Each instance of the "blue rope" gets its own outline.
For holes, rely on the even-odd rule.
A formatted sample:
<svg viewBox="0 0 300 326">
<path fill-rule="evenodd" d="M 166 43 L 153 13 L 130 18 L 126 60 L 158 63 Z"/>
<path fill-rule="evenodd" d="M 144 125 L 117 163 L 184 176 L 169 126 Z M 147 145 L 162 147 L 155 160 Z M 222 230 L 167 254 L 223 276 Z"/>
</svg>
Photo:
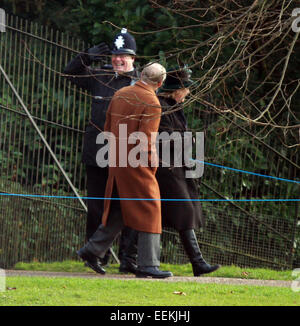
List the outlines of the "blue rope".
<svg viewBox="0 0 300 326">
<path fill-rule="evenodd" d="M 219 201 L 224 202 L 229 201 L 246 202 L 250 202 L 254 201 L 259 202 L 265 201 L 274 202 L 296 202 L 300 201 L 300 199 L 185 199 L 164 199 L 158 198 L 160 199 L 144 198 L 117 198 L 95 197 L 80 197 L 81 199 L 94 200 L 124 200 L 128 201 L 132 200 L 139 201 L 181 201 L 179 202 L 186 201 L 193 201 L 195 202 L 200 201 L 204 202 L 209 201 Z M 70 199 L 78 199 L 78 197 L 74 196 L 66 196 L 36 195 L 28 194 L 0 193 L 0 196 L 13 196 L 22 197 L 45 198 L 49 198 Z"/>
<path fill-rule="evenodd" d="M 80 197 L 81 199 L 94 200 L 120 200 L 151 201 L 176 201 L 181 202 L 185 201 L 204 202 L 225 202 L 229 201 L 234 202 L 296 202 L 300 201 L 300 199 L 164 199 L 158 198 L 160 199 L 144 198 L 116 198 L 94 197 Z M 261 174 L 243 170 L 233 168 L 207 162 L 198 160 L 190 159 L 190 160 L 201 163 L 211 166 L 243 173 L 259 176 L 259 177 L 270 178 L 281 181 L 290 182 L 300 184 L 300 181 L 298 181 Z M 75 196 L 62 196 L 40 195 L 24 194 L 4 193 L 0 193 L 1 196 L 15 196 L 20 197 L 43 198 L 48 198 L 71 199 L 79 199 Z"/>
<path fill-rule="evenodd" d="M 191 160 L 197 162 L 202 163 L 206 165 L 212 166 L 224 169 L 231 170 L 237 172 L 245 173 L 262 177 L 267 178 L 271 178 L 276 180 L 290 182 L 300 184 L 300 181 L 297 181 L 289 179 L 281 178 L 268 175 L 261 174 L 248 171 L 237 169 L 220 165 L 198 160 L 190 159 Z"/>
</svg>

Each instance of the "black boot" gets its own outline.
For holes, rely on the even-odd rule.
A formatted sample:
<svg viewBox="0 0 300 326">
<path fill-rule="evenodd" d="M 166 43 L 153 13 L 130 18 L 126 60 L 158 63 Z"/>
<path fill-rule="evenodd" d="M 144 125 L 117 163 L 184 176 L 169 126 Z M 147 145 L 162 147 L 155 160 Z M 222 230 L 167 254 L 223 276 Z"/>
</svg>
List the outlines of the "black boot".
<svg viewBox="0 0 300 326">
<path fill-rule="evenodd" d="M 137 266 L 137 247 L 138 231 L 132 229 L 128 227 L 125 227 L 122 232 L 121 235 L 119 249 L 119 255 L 120 264 L 119 271 L 122 273 L 131 273 L 136 274 Z"/>
<path fill-rule="evenodd" d="M 201 274 L 210 273 L 220 268 L 220 265 L 214 265 L 212 266 L 206 262 L 205 261 L 202 256 L 198 243 L 195 233 L 193 229 L 188 230 L 180 231 L 179 232 L 180 238 L 184 248 L 191 262 L 193 270 L 194 276 L 200 276 Z"/>
<path fill-rule="evenodd" d="M 130 260 L 129 258 L 125 258 L 121 261 L 120 262 L 119 271 L 120 273 L 124 273 L 126 274 L 131 273 L 136 274 L 137 269 L 136 260 Z"/>
</svg>

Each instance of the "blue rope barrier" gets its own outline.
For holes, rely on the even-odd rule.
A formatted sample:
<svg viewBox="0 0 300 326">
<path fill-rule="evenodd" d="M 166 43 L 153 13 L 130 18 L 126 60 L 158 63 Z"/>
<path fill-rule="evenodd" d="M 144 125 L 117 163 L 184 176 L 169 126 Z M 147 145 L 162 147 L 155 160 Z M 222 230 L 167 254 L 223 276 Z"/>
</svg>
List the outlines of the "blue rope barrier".
<svg viewBox="0 0 300 326">
<path fill-rule="evenodd" d="M 300 199 L 185 199 L 187 198 L 181 199 L 164 199 L 160 198 L 156 199 L 148 198 L 117 198 L 95 197 L 80 197 L 81 199 L 94 200 L 123 200 L 130 201 L 128 200 L 145 201 L 181 201 L 179 202 L 186 201 L 223 201 L 221 202 L 228 201 L 249 202 L 254 201 L 259 202 L 263 201 L 278 202 L 295 202 L 300 201 Z M 4 193 L 0 193 L 0 196 L 12 196 L 21 197 L 42 198 L 46 198 L 69 199 L 78 199 L 78 197 L 74 196 L 66 196 L 44 195 L 40 195 L 24 194 Z"/>
<path fill-rule="evenodd" d="M 15 196 L 20 197 L 43 198 L 48 198 L 71 199 L 76 199 L 81 198 L 79 199 L 94 200 L 123 200 L 150 201 L 148 200 L 155 201 L 176 201 L 180 202 L 185 201 L 194 201 L 209 202 L 207 201 L 216 202 L 229 202 L 227 201 L 236 202 L 292 202 L 296 202 L 300 201 L 300 199 L 284 199 L 286 198 L 280 199 L 166 199 L 158 198 L 160 199 L 144 198 L 116 198 L 94 197 L 88 197 L 66 196 L 42 195 L 23 194 L 5 193 L 0 193 L 0 196 Z M 242 170 L 220 165 L 198 160 L 190 159 L 190 160 L 201 163 L 211 166 L 243 173 L 259 176 L 259 177 L 270 178 L 281 181 L 290 182 L 300 184 L 300 181 L 276 177 L 248 171 Z"/>
<path fill-rule="evenodd" d="M 266 175 L 243 170 L 233 168 L 216 164 L 211 163 L 203 161 L 191 159 L 190 160 L 207 165 L 224 169 L 231 170 L 237 172 L 239 172 L 249 174 L 266 178 L 271 178 L 276 180 L 290 182 L 300 184 L 300 181 L 299 181 L 288 179 Z"/>
</svg>

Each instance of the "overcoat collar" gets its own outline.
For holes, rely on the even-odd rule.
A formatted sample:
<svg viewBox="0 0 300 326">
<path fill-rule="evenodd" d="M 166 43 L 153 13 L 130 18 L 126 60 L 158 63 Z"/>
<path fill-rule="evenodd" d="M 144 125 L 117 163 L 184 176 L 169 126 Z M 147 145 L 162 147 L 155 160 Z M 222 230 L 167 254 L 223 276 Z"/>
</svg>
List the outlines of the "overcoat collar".
<svg viewBox="0 0 300 326">
<path fill-rule="evenodd" d="M 142 82 L 141 80 L 138 81 L 134 84 L 139 87 L 141 87 L 145 89 L 155 95 L 155 92 L 151 86 Z"/>
</svg>

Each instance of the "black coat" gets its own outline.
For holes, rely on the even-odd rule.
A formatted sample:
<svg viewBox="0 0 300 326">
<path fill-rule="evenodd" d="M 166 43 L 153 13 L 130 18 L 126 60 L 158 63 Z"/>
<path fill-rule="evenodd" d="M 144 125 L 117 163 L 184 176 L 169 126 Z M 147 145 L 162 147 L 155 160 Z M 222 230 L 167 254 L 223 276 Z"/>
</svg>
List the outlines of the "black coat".
<svg viewBox="0 0 300 326">
<path fill-rule="evenodd" d="M 161 200 L 162 218 L 162 225 L 165 227 L 172 227 L 179 231 L 190 229 L 196 229 L 204 225 L 203 215 L 200 201 L 167 201 Z M 197 185 L 194 179 L 184 177 L 187 167 L 163 167 L 159 166 L 157 170 L 156 176 L 160 189 L 160 195 L 162 199 L 198 199 L 198 194 Z M 165 131 L 169 133 L 176 131 L 182 133 L 187 131 L 187 123 L 182 109 L 168 114 L 163 114 L 161 118 L 159 132 Z M 163 112 L 175 109 L 177 109 L 180 105 L 170 98 L 159 96 L 159 98 Z M 171 145 L 171 158 L 172 156 L 172 143 Z M 160 158 L 161 160 L 161 153 L 159 153 Z"/>
<path fill-rule="evenodd" d="M 68 78 L 71 82 L 89 93 L 92 97 L 92 104 L 90 121 L 85 130 L 84 142 L 82 160 L 85 164 L 92 166 L 97 166 L 96 159 L 97 152 L 102 146 L 96 143 L 96 137 L 103 130 L 106 117 L 106 113 L 111 99 L 116 91 L 124 87 L 135 83 L 138 78 L 137 70 L 123 74 L 119 74 L 114 72 L 111 65 L 104 66 L 102 69 L 91 69 L 89 66 L 90 63 L 87 54 L 81 53 L 74 58 L 67 66 L 64 71 L 65 74 L 70 75 Z"/>
</svg>

